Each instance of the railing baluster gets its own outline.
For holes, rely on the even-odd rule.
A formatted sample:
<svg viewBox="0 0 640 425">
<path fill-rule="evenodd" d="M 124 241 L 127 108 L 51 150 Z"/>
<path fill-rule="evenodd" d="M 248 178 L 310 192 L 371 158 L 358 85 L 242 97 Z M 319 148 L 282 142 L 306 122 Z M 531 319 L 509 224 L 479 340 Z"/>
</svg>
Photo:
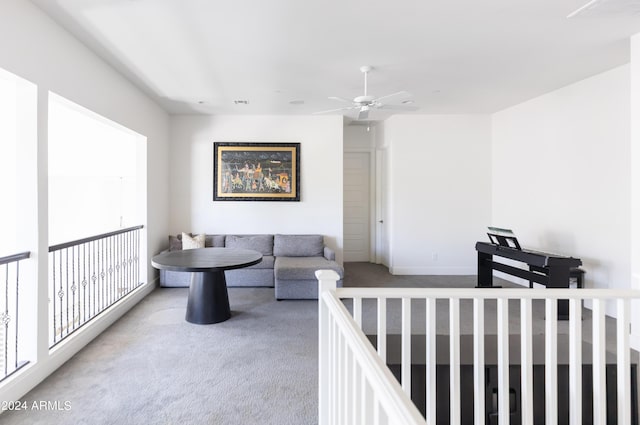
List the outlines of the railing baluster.
<svg viewBox="0 0 640 425">
<path fill-rule="evenodd" d="M 75 279 L 76 278 L 75 271 L 75 247 L 71 247 L 72 259 L 71 270 L 72 268 L 72 276 L 71 297 L 72 297 L 71 301 L 72 309 L 71 328 L 75 330 L 75 284 L 76 286 Z M 69 294 L 66 296 L 69 297 Z"/>
<path fill-rule="evenodd" d="M 56 336 L 56 330 L 57 326 L 56 317 L 57 319 L 56 310 L 56 295 L 55 297 L 56 289 L 56 270 L 55 265 L 56 261 L 56 254 L 54 251 L 52 254 L 51 268 L 52 266 L 52 288 L 51 295 L 48 301 L 52 304 L 53 316 L 53 331 L 52 338 L 54 343 L 57 341 Z"/>
<path fill-rule="evenodd" d="M 353 309 L 354 319 L 360 328 L 362 329 L 362 298 L 356 297 L 354 298 L 353 299 Z"/>
<path fill-rule="evenodd" d="M 373 423 L 377 425 L 381 425 L 381 415 L 380 402 L 374 391 L 373 396 L 374 409 L 373 414 Z"/>
<path fill-rule="evenodd" d="M 87 266 L 88 262 L 87 251 L 87 244 L 83 244 L 83 278 L 82 282 L 83 302 L 83 321 L 87 321 L 87 289 L 88 283 Z"/>
<path fill-rule="evenodd" d="M 19 296 L 19 270 L 20 262 L 16 262 L 16 267 L 15 290 L 16 288 L 15 297 L 15 346 L 14 369 L 18 369 L 18 364 L 19 334 L 19 309 L 20 305 Z"/>
<path fill-rule="evenodd" d="M 557 375 L 557 300 L 553 299 L 545 299 L 545 397 L 546 425 L 556 425 L 558 421 Z"/>
<path fill-rule="evenodd" d="M 520 303 L 521 315 L 521 392 L 522 418 L 522 425 L 533 425 L 533 362 L 532 331 L 533 327 L 532 318 L 532 301 L 529 299 L 522 299 Z"/>
<path fill-rule="evenodd" d="M 9 269 L 8 264 L 5 269 L 5 285 L 4 304 L 5 308 L 2 317 L 2 324 L 4 325 L 2 330 L 4 334 L 3 342 L 4 342 L 3 346 L 4 354 L 3 358 L 4 360 L 4 376 L 8 375 L 8 347 L 9 337 L 8 333 L 9 315 Z"/>
<path fill-rule="evenodd" d="M 378 298 L 377 307 L 377 350 L 379 355 L 384 363 L 386 363 L 387 354 L 386 343 L 387 337 L 386 332 L 386 298 Z"/>
<path fill-rule="evenodd" d="M 474 322 L 473 324 L 474 328 L 473 332 L 474 338 L 474 362 L 473 366 L 474 382 L 474 421 L 475 425 L 484 425 L 485 421 L 485 372 L 484 339 L 485 335 L 484 322 L 484 299 L 474 298 Z"/>
<path fill-rule="evenodd" d="M 350 377 L 351 381 L 350 403 L 351 417 L 348 418 L 348 423 L 358 424 L 359 420 L 359 412 L 358 403 L 360 390 L 359 386 L 360 382 L 359 373 L 359 366 L 355 354 L 351 351 L 350 365 L 350 369 L 352 372 Z"/>
<path fill-rule="evenodd" d="M 436 423 L 436 335 L 436 298 L 427 298 L 426 303 L 425 345 L 426 351 L 425 365 L 426 373 L 426 398 L 425 402 L 426 408 L 426 417 L 427 423 L 432 424 Z"/>
<path fill-rule="evenodd" d="M 362 405 L 363 413 L 363 420 L 362 424 L 374 424 L 374 402 L 373 391 L 370 384 L 363 375 L 364 388 L 363 395 L 363 407 Z"/>
<path fill-rule="evenodd" d="M 89 317 L 93 317 L 96 313 L 96 282 L 98 278 L 97 272 L 96 259 L 96 241 L 89 242 L 91 245 L 91 255 L 92 259 L 91 264 L 92 265 L 91 272 L 91 287 L 89 290 Z M 90 295 L 93 291 L 93 296 Z"/>
<path fill-rule="evenodd" d="M 497 334 L 498 354 L 498 425 L 509 425 L 510 412 L 509 375 L 509 326 L 508 299 L 500 298 L 497 302 L 497 318 L 498 322 L 497 326 L 498 336 Z"/>
<path fill-rule="evenodd" d="M 62 262 L 63 252 L 61 251 L 59 258 L 59 284 L 60 286 L 57 295 L 60 301 L 59 306 L 60 315 L 59 316 L 60 329 L 59 340 L 63 339 L 63 330 L 64 324 L 63 326 L 64 321 L 63 316 L 63 306 L 62 299 L 64 295 L 63 289 L 63 278 L 62 269 L 63 271 Z"/>
<path fill-rule="evenodd" d="M 69 309 L 70 311 L 69 304 L 69 249 L 65 249 L 65 291 L 63 295 L 65 300 L 65 318 L 66 316 L 65 328 L 67 335 L 69 332 Z"/>
<path fill-rule="evenodd" d="M 631 397 L 630 390 L 631 386 L 630 373 L 629 332 L 630 320 L 630 301 L 621 299 L 617 301 L 617 321 L 616 325 L 617 337 L 617 388 L 618 410 L 617 425 L 631 425 Z"/>
<path fill-rule="evenodd" d="M 605 349 L 605 301 L 597 298 L 593 301 L 593 308 L 592 312 L 593 316 L 592 322 L 593 330 L 593 362 L 592 366 L 593 370 L 593 424 L 605 424 L 607 416 L 606 407 L 606 375 L 605 366 L 606 362 Z"/>
<path fill-rule="evenodd" d="M 334 321 L 333 324 L 333 333 L 332 337 L 333 349 L 331 354 L 333 366 L 332 369 L 333 376 L 330 378 L 333 382 L 331 396 L 333 398 L 331 402 L 331 412 L 333 416 L 332 424 L 338 424 L 338 417 L 340 402 L 340 393 L 338 392 L 339 374 L 339 345 L 340 334 L 338 332 L 338 323 Z"/>
<path fill-rule="evenodd" d="M 457 298 L 450 298 L 449 303 L 449 349 L 450 357 L 449 361 L 450 385 L 450 419 L 449 423 L 455 425 L 460 424 L 461 417 L 460 406 L 460 319 L 459 308 L 460 300 Z"/>
<path fill-rule="evenodd" d="M 338 423 L 343 423 L 344 397 L 344 346 L 343 335 L 340 333 L 338 333 L 337 340 L 337 372 L 336 395 L 337 401 L 336 406 Z"/>
<path fill-rule="evenodd" d="M 578 299 L 573 299 L 569 301 L 569 340 L 570 344 L 569 349 L 569 421 L 571 425 L 582 425 L 582 327 L 582 302 Z"/>
<path fill-rule="evenodd" d="M 412 367 L 411 360 L 411 299 L 406 297 L 402 299 L 402 320 L 401 343 L 402 356 L 401 363 L 401 381 L 402 387 L 406 394 L 411 398 L 411 371 Z"/>
</svg>

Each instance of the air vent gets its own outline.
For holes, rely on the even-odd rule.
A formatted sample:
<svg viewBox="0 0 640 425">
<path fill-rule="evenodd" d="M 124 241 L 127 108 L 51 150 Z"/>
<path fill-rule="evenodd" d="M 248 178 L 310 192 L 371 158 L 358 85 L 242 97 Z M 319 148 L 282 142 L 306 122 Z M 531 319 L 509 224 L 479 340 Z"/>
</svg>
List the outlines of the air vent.
<svg viewBox="0 0 640 425">
<path fill-rule="evenodd" d="M 582 17 L 595 17 L 611 15 L 636 15 L 640 14 L 640 2 L 637 0 L 592 0 L 568 15 L 567 18 Z"/>
<path fill-rule="evenodd" d="M 249 101 L 247 100 L 234 100 L 234 104 L 239 105 L 248 105 L 249 103 Z"/>
</svg>

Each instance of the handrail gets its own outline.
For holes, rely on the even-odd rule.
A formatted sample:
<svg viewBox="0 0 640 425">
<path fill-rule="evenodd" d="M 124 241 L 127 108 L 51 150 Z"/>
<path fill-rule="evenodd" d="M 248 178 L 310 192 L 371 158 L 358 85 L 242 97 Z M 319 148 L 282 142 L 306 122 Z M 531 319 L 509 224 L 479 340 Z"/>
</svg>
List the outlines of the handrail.
<svg viewBox="0 0 640 425">
<path fill-rule="evenodd" d="M 0 265 L 6 264 L 18 261 L 29 258 L 30 256 L 30 251 L 20 253 L 11 255 L 3 257 L 0 257 Z"/>
<path fill-rule="evenodd" d="M 56 245 L 50 246 L 49 248 L 49 252 L 55 251 L 90 242 L 116 235 L 129 232 L 135 230 L 141 229 L 145 226 L 139 225 L 106 233 L 77 240 Z"/>
<path fill-rule="evenodd" d="M 565 299 L 569 298 L 587 300 L 594 298 L 607 299 L 638 299 L 640 295 L 640 290 L 630 289 L 590 289 L 542 288 L 501 288 L 498 292 L 494 289 L 478 288 L 371 288 L 344 287 L 335 289 L 337 294 L 340 298 L 383 298 L 394 299 L 407 297 L 412 298 L 421 298 L 428 297 L 446 299 L 546 299 Z"/>
</svg>

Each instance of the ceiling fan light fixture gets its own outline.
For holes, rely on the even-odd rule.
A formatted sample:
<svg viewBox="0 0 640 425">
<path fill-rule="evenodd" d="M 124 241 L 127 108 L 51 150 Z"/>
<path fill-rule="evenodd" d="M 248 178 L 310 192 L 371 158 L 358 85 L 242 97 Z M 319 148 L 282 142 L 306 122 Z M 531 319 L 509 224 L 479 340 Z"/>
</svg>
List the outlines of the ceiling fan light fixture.
<svg viewBox="0 0 640 425">
<path fill-rule="evenodd" d="M 316 112 L 313 114 L 333 113 L 337 112 L 356 111 L 358 112 L 356 120 L 367 120 L 369 117 L 369 111 L 381 109 L 388 110 L 398 110 L 411 111 L 420 109 L 406 103 L 413 103 L 412 99 L 406 102 L 406 98 L 411 95 L 407 91 L 402 91 L 382 96 L 374 96 L 368 94 L 368 83 L 367 74 L 374 68 L 370 66 L 363 66 L 359 68 L 364 75 L 364 91 L 363 95 L 355 97 L 352 101 L 341 97 L 330 96 L 329 99 L 339 101 L 351 105 L 340 108 Z M 395 98 L 403 104 L 400 105 L 394 105 L 386 103 L 392 98 Z M 405 101 L 399 100 L 404 98 Z"/>
</svg>

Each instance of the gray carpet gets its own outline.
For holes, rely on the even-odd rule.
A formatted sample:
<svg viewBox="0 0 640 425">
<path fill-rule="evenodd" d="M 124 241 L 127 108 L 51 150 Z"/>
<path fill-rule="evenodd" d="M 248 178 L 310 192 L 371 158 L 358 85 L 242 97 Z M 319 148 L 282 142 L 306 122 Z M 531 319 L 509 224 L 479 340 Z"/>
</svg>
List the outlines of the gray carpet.
<svg viewBox="0 0 640 425">
<path fill-rule="evenodd" d="M 41 384 L 23 398 L 31 405 L 33 400 L 71 401 L 70 411 L 26 411 L 5 413 L 0 416 L 0 424 L 293 424 L 312 424 L 317 422 L 317 301 L 276 302 L 272 288 L 229 288 L 233 318 L 220 324 L 206 326 L 189 324 L 184 320 L 187 290 L 162 288 L 155 291 Z"/>
<path fill-rule="evenodd" d="M 229 288 L 232 319 L 216 325 L 193 325 L 184 321 L 187 290 L 162 288 L 155 291 L 37 387 L 22 399 L 30 403 L 35 400 L 70 402 L 71 410 L 57 412 L 32 410 L 0 414 L 1 424 L 222 424 L 312 424 L 317 422 L 317 301 L 275 301 L 273 288 Z M 476 276 L 391 276 L 384 267 L 365 263 L 347 263 L 344 286 L 474 287 Z M 399 302 L 390 301 L 388 311 L 389 332 L 399 329 Z M 438 333 L 447 333 L 448 320 L 446 302 L 438 305 Z M 417 300 L 414 304 L 414 331 L 424 330 L 424 312 Z M 375 305 L 367 302 L 364 309 L 366 327 L 375 329 Z M 470 309 L 462 305 L 463 333 L 470 329 Z M 487 333 L 495 324 L 495 309 L 487 305 Z M 517 325 L 517 302 L 511 311 L 513 326 Z M 534 317 L 541 318 L 541 308 L 535 308 Z M 537 323 L 535 333 L 541 332 L 541 323 Z"/>
</svg>

